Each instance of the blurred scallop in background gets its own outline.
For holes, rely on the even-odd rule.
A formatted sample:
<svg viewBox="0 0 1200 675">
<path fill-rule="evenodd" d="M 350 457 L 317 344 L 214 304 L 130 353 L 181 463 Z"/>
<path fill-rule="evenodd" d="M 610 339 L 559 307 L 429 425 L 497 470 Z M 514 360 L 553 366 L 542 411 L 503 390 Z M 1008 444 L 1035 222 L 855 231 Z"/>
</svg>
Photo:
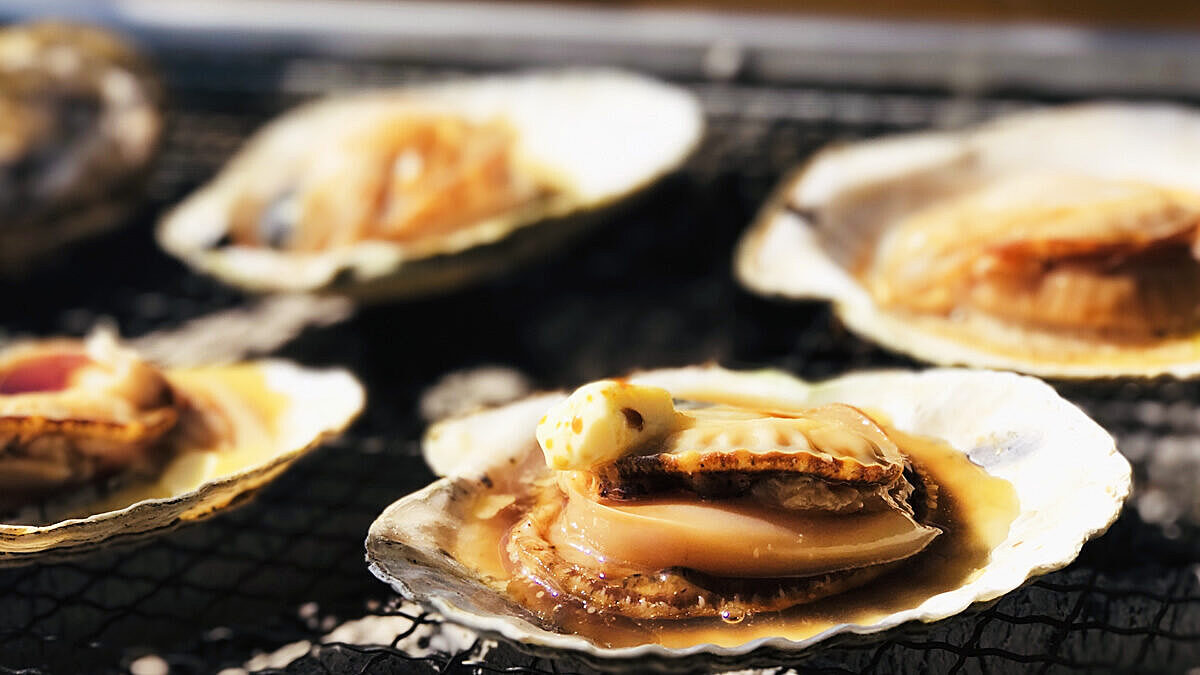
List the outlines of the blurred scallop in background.
<svg viewBox="0 0 1200 675">
<path fill-rule="evenodd" d="M 40 22 L 9 26 L 0 31 L 0 153 L 0 271 L 19 272 L 58 246 L 112 226 L 125 214 L 157 150 L 163 124 L 161 85 L 153 68 L 124 38 L 97 27 L 61 22 Z"/>
</svg>

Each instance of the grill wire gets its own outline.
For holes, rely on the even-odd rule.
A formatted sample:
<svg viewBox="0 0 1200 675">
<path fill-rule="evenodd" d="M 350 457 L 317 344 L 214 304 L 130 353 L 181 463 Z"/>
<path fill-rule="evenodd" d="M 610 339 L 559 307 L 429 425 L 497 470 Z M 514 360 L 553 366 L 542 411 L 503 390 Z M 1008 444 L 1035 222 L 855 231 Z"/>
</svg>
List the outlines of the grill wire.
<svg viewBox="0 0 1200 675">
<path fill-rule="evenodd" d="M 779 367 L 815 379 L 863 368 L 919 365 L 848 335 L 822 303 L 778 303 L 753 297 L 735 286 L 729 264 L 732 245 L 780 175 L 827 142 L 932 126 L 956 125 L 1053 99 L 1014 92 L 966 99 L 940 91 L 893 91 L 692 82 L 710 117 L 706 140 L 688 165 L 570 249 L 496 283 L 434 299 L 362 309 L 343 325 L 307 331 L 278 354 L 311 365 L 346 365 L 369 387 L 369 409 L 347 435 L 302 461 L 243 507 L 154 538 L 37 565 L 0 568 L 0 672 L 123 671 L 147 653 L 163 659 L 174 672 L 215 672 L 298 640 L 316 641 L 341 620 L 392 615 L 405 629 L 390 645 L 323 644 L 276 672 L 591 672 L 591 666 L 569 655 L 530 655 L 509 644 L 439 652 L 435 639 L 399 644 L 411 630 L 439 631 L 438 619 L 397 603 L 389 590 L 366 572 L 362 544 L 368 525 L 389 502 L 433 480 L 419 456 L 417 402 L 423 389 L 448 371 L 483 364 L 516 366 L 541 387 L 563 387 L 640 367 L 674 366 L 713 360 L 732 367 Z M 1107 535 L 1085 546 L 1077 562 L 964 615 L 879 636 L 849 639 L 801 654 L 765 654 L 723 666 L 784 666 L 815 673 L 942 672 L 1183 671 L 1200 660 L 1200 538 L 1195 524 L 1200 503 L 1192 494 L 1200 475 L 1200 388 L 1196 383 L 1058 383 L 1058 389 L 1110 429 L 1135 466 L 1136 496 Z M 83 334 L 99 320 L 113 318 L 128 337 L 247 302 L 247 297 L 191 272 L 156 249 L 148 233 L 158 215 L 218 169 L 249 132 L 278 112 L 323 90 L 418 81 L 453 73 L 444 69 L 395 63 L 278 56 L 232 59 L 205 53 L 159 55 L 171 87 L 170 127 L 161 160 L 128 228 L 70 252 L 29 280 L 0 282 L 0 325 L 11 335 Z"/>
</svg>

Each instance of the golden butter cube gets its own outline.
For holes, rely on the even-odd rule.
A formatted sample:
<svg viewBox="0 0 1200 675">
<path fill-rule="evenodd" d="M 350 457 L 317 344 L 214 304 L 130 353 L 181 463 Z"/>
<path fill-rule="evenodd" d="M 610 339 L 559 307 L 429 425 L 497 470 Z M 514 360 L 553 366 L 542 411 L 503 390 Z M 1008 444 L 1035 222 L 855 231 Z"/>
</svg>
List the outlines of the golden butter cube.
<svg viewBox="0 0 1200 675">
<path fill-rule="evenodd" d="M 635 453 L 675 430 L 682 415 L 675 411 L 671 394 L 663 388 L 641 386 L 615 380 L 602 380 L 585 385 L 548 411 L 536 428 L 536 438 L 544 453 L 548 467 L 556 470 L 585 469 Z"/>
</svg>

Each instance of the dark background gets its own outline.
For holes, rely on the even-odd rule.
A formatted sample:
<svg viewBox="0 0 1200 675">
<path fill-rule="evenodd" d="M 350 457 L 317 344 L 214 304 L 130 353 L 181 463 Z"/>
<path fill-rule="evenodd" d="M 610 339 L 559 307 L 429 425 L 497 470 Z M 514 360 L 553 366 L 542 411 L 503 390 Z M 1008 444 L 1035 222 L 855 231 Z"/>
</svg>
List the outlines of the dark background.
<svg viewBox="0 0 1200 675">
<path fill-rule="evenodd" d="M 967 92 L 950 86 L 848 85 L 828 79 L 780 82 L 749 69 L 717 82 L 699 70 L 674 76 L 700 97 L 709 115 L 708 135 L 689 164 L 578 243 L 506 278 L 444 297 L 366 308 L 342 325 L 308 331 L 278 353 L 308 365 L 344 365 L 359 375 L 368 388 L 368 410 L 347 435 L 298 463 L 247 505 L 169 534 L 55 562 L 0 569 L 0 672 L 121 671 L 144 654 L 157 654 L 177 672 L 214 672 L 295 640 L 318 638 L 340 620 L 396 612 L 390 591 L 366 572 L 362 544 L 367 527 L 386 504 L 432 480 L 419 455 L 418 396 L 445 372 L 488 363 L 519 368 L 540 387 L 565 387 L 632 369 L 714 361 L 733 367 L 775 366 L 809 378 L 826 378 L 861 367 L 918 366 L 849 335 L 821 303 L 782 303 L 758 299 L 737 288 L 729 272 L 732 246 L 780 175 L 826 142 L 973 121 L 1008 110 L 1078 98 L 1050 88 L 1000 82 Z M 1182 672 L 1200 662 L 1200 591 L 1195 486 L 1200 477 L 1200 386 L 1188 382 L 1058 383 L 1058 388 L 1115 434 L 1135 466 L 1136 495 L 1109 534 L 1085 546 L 1078 561 L 993 603 L 952 619 L 791 655 L 766 654 L 722 666 L 787 665 L 804 672 Z M 170 88 L 167 142 L 144 198 L 124 229 L 66 252 L 27 279 L 0 281 L 0 324 L 8 334 L 83 334 L 99 320 L 113 317 L 128 338 L 249 301 L 242 294 L 193 273 L 155 248 L 150 231 L 159 214 L 213 174 L 249 133 L 269 118 L 321 90 L 419 81 L 474 72 L 479 64 L 374 56 L 342 57 L 273 48 L 246 52 L 173 47 L 159 38 L 149 41 Z M 459 653 L 415 658 L 387 645 L 327 645 L 292 663 L 287 672 L 578 672 L 588 667 L 568 655 L 532 656 L 503 644 L 478 663 Z M 1189 100 L 1186 87 L 1154 92 L 1132 80 L 1127 91 L 1115 86 L 1083 93 Z M 404 610 L 414 626 L 437 619 Z"/>
</svg>

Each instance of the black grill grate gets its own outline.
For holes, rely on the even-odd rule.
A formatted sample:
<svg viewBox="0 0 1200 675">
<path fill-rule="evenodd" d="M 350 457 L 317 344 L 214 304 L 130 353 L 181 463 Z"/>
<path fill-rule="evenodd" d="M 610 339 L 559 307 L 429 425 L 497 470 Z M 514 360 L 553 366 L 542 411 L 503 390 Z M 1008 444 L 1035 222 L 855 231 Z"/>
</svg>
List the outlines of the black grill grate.
<svg viewBox="0 0 1200 675">
<path fill-rule="evenodd" d="M 690 164 L 570 251 L 496 283 L 438 299 L 365 309 L 344 325 L 308 332 L 282 350 L 282 355 L 311 365 L 346 364 L 369 386 L 370 409 L 346 437 L 299 463 L 247 505 L 166 535 L 56 562 L 0 570 L 0 672 L 124 670 L 146 654 L 156 654 L 176 672 L 213 672 L 300 640 L 317 640 L 338 622 L 368 615 L 394 615 L 402 630 L 390 645 L 325 644 L 292 660 L 286 672 L 588 672 L 589 666 L 569 656 L 529 656 L 511 645 L 414 655 L 431 649 L 428 639 L 412 641 L 407 631 L 438 631 L 437 620 L 401 605 L 364 568 L 362 542 L 368 525 L 387 503 L 433 479 L 418 454 L 417 400 L 422 389 L 450 370 L 487 363 L 516 366 L 542 387 L 559 387 L 626 370 L 715 360 L 731 366 L 776 366 L 816 379 L 858 368 L 916 365 L 846 334 L 822 304 L 781 304 L 757 299 L 736 288 L 728 268 L 732 244 L 781 173 L 828 141 L 912 128 L 961 123 L 1044 101 L 1018 95 L 967 100 L 940 92 L 882 91 L 692 83 L 710 114 L 708 137 Z M 1086 546 L 1076 564 L 962 616 L 881 636 L 854 639 L 798 655 L 764 654 L 729 666 L 782 665 L 819 673 L 894 672 L 1053 672 L 1071 670 L 1181 671 L 1200 660 L 1200 537 L 1194 524 L 1200 503 L 1192 493 L 1200 474 L 1200 384 L 1156 383 L 1061 384 L 1060 389 L 1114 431 L 1136 466 L 1139 499 L 1105 537 Z M 234 60 L 203 54 L 174 54 L 161 61 L 173 85 L 170 133 L 147 200 L 129 228 L 67 255 L 35 278 L 0 288 L 0 323 L 8 333 L 82 333 L 106 316 L 132 336 L 246 302 L 242 295 L 191 273 L 156 250 L 148 235 L 156 215 L 215 171 L 253 127 L 314 92 L 362 84 L 390 84 L 446 74 L 394 63 L 275 57 Z"/>
</svg>

